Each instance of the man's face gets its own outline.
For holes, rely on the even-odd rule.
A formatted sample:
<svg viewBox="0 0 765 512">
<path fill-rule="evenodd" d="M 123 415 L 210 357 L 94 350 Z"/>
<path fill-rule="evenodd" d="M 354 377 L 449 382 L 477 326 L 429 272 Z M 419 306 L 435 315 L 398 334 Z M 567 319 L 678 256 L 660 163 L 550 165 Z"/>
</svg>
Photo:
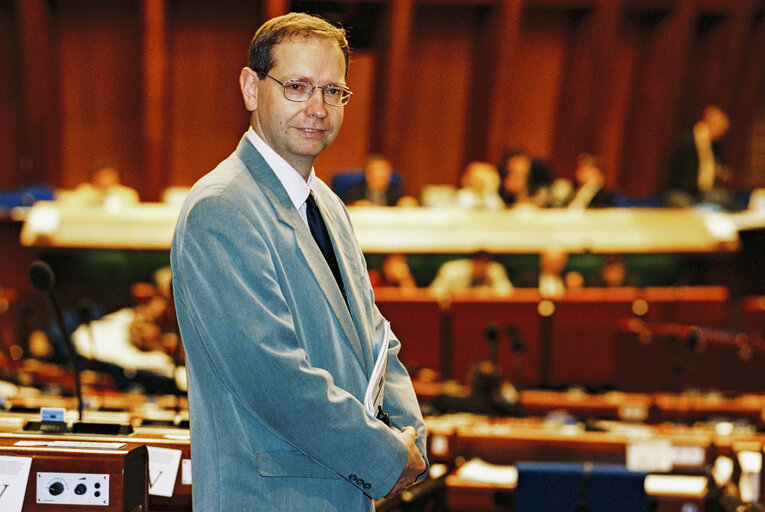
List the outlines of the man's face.
<svg viewBox="0 0 765 512">
<path fill-rule="evenodd" d="M 283 87 L 273 80 L 267 77 L 257 83 L 256 104 L 253 115 L 253 128 L 272 148 L 306 178 L 309 173 L 315 159 L 336 137 L 343 121 L 344 107 L 325 105 L 321 90 L 316 88 L 306 102 L 294 102 L 284 98 Z M 268 74 L 283 83 L 295 79 L 306 80 L 316 87 L 322 87 L 330 84 L 345 85 L 345 59 L 337 42 L 315 37 L 296 37 L 276 45 L 273 50 L 274 65 Z"/>
<path fill-rule="evenodd" d="M 365 176 L 368 188 L 375 191 L 385 191 L 389 185 L 392 172 L 391 164 L 385 160 L 374 160 L 369 162 L 366 169 Z"/>
</svg>

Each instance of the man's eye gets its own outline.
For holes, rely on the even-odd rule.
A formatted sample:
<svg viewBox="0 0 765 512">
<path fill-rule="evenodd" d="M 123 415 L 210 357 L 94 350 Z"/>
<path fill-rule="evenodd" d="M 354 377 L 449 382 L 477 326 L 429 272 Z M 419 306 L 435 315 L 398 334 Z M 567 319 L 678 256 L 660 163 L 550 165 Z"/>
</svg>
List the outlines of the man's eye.
<svg viewBox="0 0 765 512">
<path fill-rule="evenodd" d="M 339 96 L 343 94 L 343 89 L 338 87 L 331 86 L 327 86 L 325 89 L 325 93 L 331 95 L 335 96 Z"/>
<path fill-rule="evenodd" d="M 305 84 L 297 82 L 292 82 L 287 84 L 287 88 L 295 92 L 302 92 L 306 90 L 307 88 Z"/>
</svg>

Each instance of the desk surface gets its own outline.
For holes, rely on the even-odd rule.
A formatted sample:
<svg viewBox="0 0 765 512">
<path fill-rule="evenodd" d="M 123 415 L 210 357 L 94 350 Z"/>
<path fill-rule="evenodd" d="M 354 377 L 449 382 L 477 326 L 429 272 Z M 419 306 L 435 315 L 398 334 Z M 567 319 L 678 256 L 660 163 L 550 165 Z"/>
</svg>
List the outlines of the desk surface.
<svg viewBox="0 0 765 512">
<path fill-rule="evenodd" d="M 733 251 L 739 246 L 737 217 L 724 214 L 690 209 L 605 209 L 577 211 L 562 209 L 536 209 L 518 208 L 497 212 L 465 211 L 449 209 L 354 207 L 349 209 L 356 234 L 362 248 L 366 253 L 468 253 L 481 249 L 496 253 L 537 253 L 550 249 L 572 252 L 622 253 L 673 252 L 691 253 Z M 114 210 L 86 207 L 71 208 L 54 202 L 40 201 L 28 211 L 21 235 L 22 245 L 30 246 L 97 248 L 168 249 L 180 206 L 161 203 L 143 203 Z"/>
</svg>

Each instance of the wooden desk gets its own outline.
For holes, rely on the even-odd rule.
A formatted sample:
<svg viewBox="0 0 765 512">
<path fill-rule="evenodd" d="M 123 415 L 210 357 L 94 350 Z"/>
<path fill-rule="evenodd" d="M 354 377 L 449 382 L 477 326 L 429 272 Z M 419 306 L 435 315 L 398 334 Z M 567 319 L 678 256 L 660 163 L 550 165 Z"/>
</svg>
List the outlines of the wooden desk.
<svg viewBox="0 0 765 512">
<path fill-rule="evenodd" d="M 435 297 L 427 289 L 402 290 L 395 288 L 377 288 L 374 290 L 376 303 L 384 317 L 390 321 L 392 330 L 401 342 L 401 350 L 398 358 L 408 366 L 414 368 L 422 368 L 441 369 L 441 363 L 442 355 L 440 351 L 442 336 L 442 311 Z"/>
<path fill-rule="evenodd" d="M 78 509 L 76 505 L 39 504 L 36 499 L 38 485 L 49 485 L 45 480 L 38 484 L 38 473 L 55 473 L 100 474 L 108 475 L 109 486 L 108 505 L 96 507 L 100 510 L 126 512 L 148 511 L 148 457 L 147 448 L 142 444 L 129 442 L 116 449 L 94 449 L 42 446 L 19 446 L 19 441 L 32 441 L 32 438 L 22 438 L 14 436 L 2 436 L 0 440 L 0 455 L 24 457 L 32 457 L 32 463 L 25 495 L 23 508 L 25 512 L 41 511 L 56 512 L 64 512 Z M 105 443 L 104 438 L 99 438 L 98 443 Z"/>
<path fill-rule="evenodd" d="M 622 208 L 575 211 L 564 209 L 538 209 L 518 208 L 497 212 L 466 211 L 453 209 L 354 207 L 349 209 L 356 234 L 363 250 L 368 253 L 470 253 L 480 249 L 496 253 L 538 253 L 552 247 L 568 252 L 627 253 L 674 252 L 688 253 L 734 251 L 738 246 L 738 226 L 724 214 L 680 209 L 630 209 Z M 168 249 L 180 206 L 161 203 L 142 203 L 112 210 L 102 208 L 68 207 L 56 202 L 39 201 L 29 210 L 21 235 L 22 244 L 27 246 Z"/>
<path fill-rule="evenodd" d="M 727 391 L 757 393 L 765 389 L 765 377 L 761 369 L 765 363 L 765 344 L 758 338 L 732 332 L 701 328 L 690 325 L 632 321 L 623 321 L 615 334 L 615 386 L 625 391 L 666 392 L 679 392 L 687 389 Z"/>
<path fill-rule="evenodd" d="M 553 411 L 564 410 L 576 417 L 583 419 L 590 418 L 623 420 L 628 421 L 644 421 L 649 420 L 653 403 L 653 396 L 642 393 L 626 393 L 617 391 L 594 395 L 575 390 L 564 392 L 541 390 L 522 390 L 520 394 L 520 405 L 524 415 L 543 416 Z"/>
<path fill-rule="evenodd" d="M 190 461 L 190 443 L 188 430 L 161 428 L 143 428 L 139 427 L 134 434 L 123 436 L 115 436 L 68 434 L 56 435 L 36 433 L 0 433 L 0 446 L 12 444 L 20 440 L 25 441 L 64 441 L 126 443 L 131 446 L 157 447 L 181 451 L 181 467 L 185 461 Z M 145 488 L 148 499 L 148 510 L 152 512 L 158 512 L 162 511 L 171 512 L 191 511 L 191 484 L 183 480 L 183 469 L 179 466 L 172 497 L 167 497 L 150 494 L 150 487 Z M 147 452 L 147 463 L 150 470 L 151 461 Z"/>
<path fill-rule="evenodd" d="M 537 385 L 540 381 L 540 368 L 542 355 L 540 345 L 540 317 L 537 311 L 540 298 L 537 289 L 516 289 L 512 295 L 507 297 L 487 296 L 467 293 L 454 296 L 447 311 L 448 319 L 448 338 L 443 341 L 449 344 L 448 350 L 441 349 L 443 354 L 450 355 L 450 360 L 441 363 L 451 371 L 446 375 L 458 380 L 464 380 L 473 364 L 489 358 L 489 346 L 484 338 L 487 327 L 492 326 L 498 330 L 497 351 L 497 361 L 505 377 L 521 385 Z M 522 342 L 522 351 L 516 352 L 509 332 L 513 329 L 518 333 L 518 340 Z"/>
</svg>

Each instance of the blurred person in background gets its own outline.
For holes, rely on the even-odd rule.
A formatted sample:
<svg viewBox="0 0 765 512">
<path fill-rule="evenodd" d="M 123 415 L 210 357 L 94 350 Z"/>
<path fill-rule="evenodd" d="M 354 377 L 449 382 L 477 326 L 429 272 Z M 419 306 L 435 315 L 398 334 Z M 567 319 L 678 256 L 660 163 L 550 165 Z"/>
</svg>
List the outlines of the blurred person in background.
<svg viewBox="0 0 765 512">
<path fill-rule="evenodd" d="M 366 157 L 364 168 L 364 179 L 360 182 L 349 187 L 343 195 L 343 202 L 348 205 L 367 206 L 416 206 L 417 202 L 415 198 L 405 195 L 400 185 L 392 180 L 393 170 L 391 163 L 386 157 L 380 154 L 371 154 Z"/>
<path fill-rule="evenodd" d="M 506 151 L 498 166 L 501 181 L 500 194 L 507 207 L 519 204 L 529 204 L 540 207 L 546 207 L 549 201 L 550 187 L 553 181 L 548 164 L 542 159 L 531 157 L 523 148 L 511 148 Z"/>
<path fill-rule="evenodd" d="M 675 143 L 666 159 L 663 181 L 662 198 L 665 205 L 671 207 L 686 207 L 702 204 L 716 205 L 728 209 L 736 209 L 729 186 L 731 178 L 731 172 L 725 165 L 722 148 L 722 141 L 730 127 L 729 117 L 721 108 L 711 105 L 705 109 L 701 118 L 694 125 L 691 130 L 683 133 Z"/>
<path fill-rule="evenodd" d="M 461 179 L 461 187 L 457 192 L 455 199 L 458 207 L 468 210 L 483 210 L 498 211 L 504 208 L 504 202 L 499 194 L 500 178 L 496 166 L 486 162 L 475 161 L 468 164 Z"/>
</svg>

